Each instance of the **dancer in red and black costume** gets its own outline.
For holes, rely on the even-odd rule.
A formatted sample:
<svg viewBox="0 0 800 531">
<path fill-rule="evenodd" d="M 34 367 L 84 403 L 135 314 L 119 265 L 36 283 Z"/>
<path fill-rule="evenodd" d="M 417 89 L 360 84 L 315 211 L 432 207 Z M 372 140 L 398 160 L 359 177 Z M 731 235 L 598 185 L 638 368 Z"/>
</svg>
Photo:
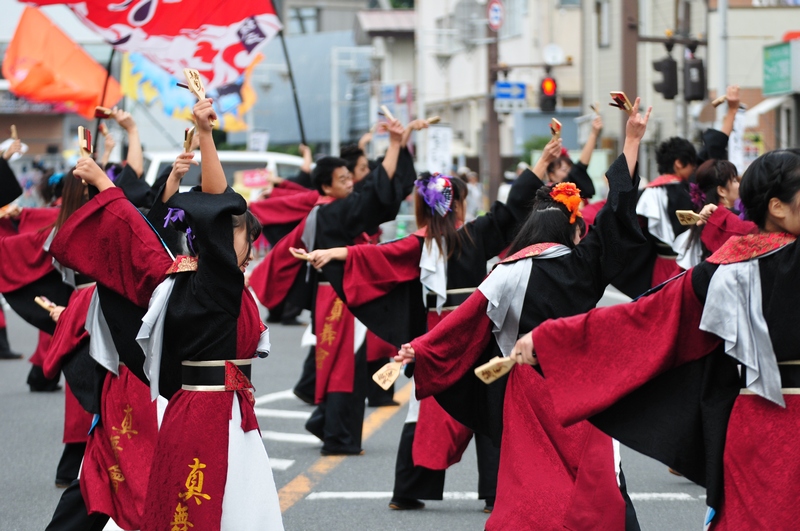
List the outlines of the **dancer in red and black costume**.
<svg viewBox="0 0 800 531">
<path fill-rule="evenodd" d="M 740 210 L 739 188 L 740 178 L 734 164 L 724 160 L 710 159 L 699 166 L 695 175 L 695 182 L 690 183 L 690 192 L 694 208 L 701 218 L 697 225 L 679 235 L 676 239 L 674 248 L 678 253 L 677 263 L 680 267 L 687 270 L 699 264 L 720 248 L 730 237 L 758 233 L 758 228 L 755 223 L 746 220 Z"/>
<path fill-rule="evenodd" d="M 138 296 L 133 302 L 122 298 L 102 286 L 77 291 L 61 315 L 45 367 L 46 374 L 62 369 L 84 408 L 96 414 L 87 442 L 79 480 L 72 483 L 62 496 L 47 529 L 51 531 L 101 530 L 110 517 L 123 529 L 140 529 L 151 464 L 158 434 L 156 401 L 151 401 L 143 367 L 144 357 L 134 338 L 149 303 L 148 296 Z M 193 153 L 178 155 L 166 186 L 167 198 L 177 191 L 180 180 L 193 162 Z M 150 212 L 160 217 L 155 224 L 161 227 L 166 209 L 160 200 Z M 59 259 L 65 245 L 63 239 L 57 241 L 54 256 Z M 79 179 L 69 178 L 67 186 L 81 185 Z M 127 181 L 117 179 L 127 197 Z M 147 205 L 133 205 L 146 210 Z M 166 401 L 158 397 L 159 405 Z"/>
<path fill-rule="evenodd" d="M 423 174 L 416 182 L 415 208 L 418 232 L 405 238 L 376 246 L 361 245 L 314 251 L 308 255 L 313 266 L 321 269 L 357 318 L 379 337 L 398 346 L 424 334 L 457 308 L 476 288 L 486 276 L 486 262 L 506 249 L 528 212 L 536 191 L 542 184 L 534 172 L 544 173 L 546 167 L 561 151 L 560 140 L 549 143 L 533 172 L 526 170 L 515 180 L 505 204 L 496 202 L 490 213 L 464 225 L 467 186 L 462 180 L 438 175 Z M 398 448 L 393 497 L 389 506 L 394 509 L 421 509 L 425 506 L 421 499 L 442 500 L 446 468 L 459 461 L 473 435 L 472 431 L 452 418 L 430 397 L 419 402 L 413 396 Z M 479 475 L 479 498 L 485 500 L 487 513 L 494 505 L 499 450 L 488 437 L 479 434 L 476 438 Z"/>
<path fill-rule="evenodd" d="M 612 284 L 628 296 L 637 297 L 649 289 L 680 273 L 681 269 L 676 262 L 678 251 L 675 247 L 675 238 L 689 228 L 680 224 L 675 214 L 675 210 L 692 210 L 694 206 L 689 189 L 690 181 L 699 163 L 709 159 L 726 160 L 728 140 L 739 105 L 739 89 L 735 85 L 727 88 L 728 111 L 720 130 L 708 129 L 703 134 L 703 149 L 698 153 L 686 138 L 672 137 L 657 147 L 656 156 L 660 176 L 646 185 L 640 197 L 637 209 L 643 231 L 648 242 L 633 259 L 624 272 Z"/>
<path fill-rule="evenodd" d="M 792 529 L 800 516 L 796 497 L 800 455 L 793 441 L 800 425 L 800 384 L 796 301 L 800 295 L 800 250 L 796 238 L 800 233 L 800 150 L 783 150 L 765 154 L 752 163 L 743 177 L 739 191 L 749 220 L 758 225 L 760 233 L 733 237 L 706 261 L 634 303 L 593 310 L 587 314 L 546 322 L 522 338 L 515 347 L 520 361 L 540 365 L 559 420 L 566 425 L 586 419 L 632 448 L 661 461 L 707 489 L 708 523 L 712 531 L 732 529 Z M 575 338 L 567 344 L 561 340 L 564 336 Z"/>
<path fill-rule="evenodd" d="M 0 215 L 0 236 L 13 236 L 16 232 L 16 228 L 11 222 L 8 216 L 8 210 L 14 207 L 6 207 L 24 192 L 21 187 L 8 163 L 9 158 L 21 149 L 21 142 L 16 139 L 0 158 L 0 207 L 3 211 Z M 0 306 L 0 359 L 22 359 L 22 355 L 11 351 L 7 333 L 7 326 L 3 310 Z"/>
<path fill-rule="evenodd" d="M 457 310 L 427 334 L 402 347 L 398 360 L 416 360 L 415 375 L 418 399 L 433 395 L 445 410 L 467 426 L 492 436 L 501 446 L 496 505 L 485 529 L 638 529 L 635 514 L 624 493 L 624 476 L 615 476 L 615 453 L 612 440 L 586 422 L 566 430 L 559 425 L 541 375 L 530 367 L 514 367 L 508 376 L 487 386 L 472 374 L 474 368 L 496 355 L 510 356 L 519 332 L 555 316 L 573 315 L 596 305 L 610 281 L 618 274 L 643 240 L 635 213 L 638 179 L 636 169 L 640 140 L 644 133 L 650 111 L 643 117 L 638 113 L 639 99 L 627 124 L 623 153 L 606 172 L 610 183 L 609 200 L 593 228 L 581 241 L 580 191 L 570 182 L 537 191 L 537 202 L 510 249 L 509 256 Z"/>
<path fill-rule="evenodd" d="M 149 294 L 153 295 L 138 338 L 146 355 L 145 370 L 153 391 L 170 399 L 160 431 L 152 465 L 142 531 L 155 530 L 181 523 L 206 529 L 283 529 L 277 495 L 253 409 L 252 390 L 248 375 L 253 355 L 268 352 L 268 334 L 259 319 L 255 302 L 244 287 L 243 270 L 249 260 L 252 242 L 258 235 L 258 221 L 246 211 L 245 199 L 229 190 L 213 142 L 209 120 L 215 117 L 210 100 L 201 100 L 195 107 L 202 157 L 203 191 L 172 195 L 167 204 L 172 222 L 187 229 L 187 239 L 197 256 L 171 260 L 154 232 L 101 171 L 88 164 L 75 171 L 101 191 L 58 234 L 72 245 L 59 246 L 59 256 L 71 266 L 88 272 L 103 285 L 134 302 Z M 75 242 L 102 241 L 81 253 L 75 252 Z"/>
<path fill-rule="evenodd" d="M 361 431 L 364 409 L 364 394 L 367 383 L 363 348 L 354 356 L 354 341 L 340 340 L 334 349 L 328 336 L 323 349 L 329 356 L 320 352 L 319 345 L 324 326 L 318 327 L 317 319 L 326 319 L 335 302 L 335 294 L 327 283 L 318 287 L 318 272 L 312 267 L 306 268 L 290 254 L 289 248 L 304 248 L 309 250 L 349 245 L 362 238 L 365 232 L 396 217 L 402 202 L 411 191 L 415 175 L 412 158 L 402 144 L 410 133 L 396 120 L 386 125 L 390 134 L 390 145 L 381 164 L 355 189 L 345 160 L 332 157 L 320 158 L 312 175 L 321 195 L 319 203 L 297 227 L 277 244 L 263 262 L 256 267 L 249 281 L 261 303 L 269 308 L 275 306 L 286 297 L 297 278 L 301 277 L 311 285 L 314 303 L 312 312 L 318 337 L 312 367 L 316 360 L 317 377 L 313 399 L 319 406 L 307 424 L 306 428 L 324 441 L 322 452 L 356 454 L 361 452 Z M 338 337 L 355 337 L 353 317 L 343 308 L 342 324 L 348 329 Z M 320 310 L 320 302 L 331 306 Z M 342 364 L 333 363 L 338 358 Z M 312 396 L 304 395 L 306 401 Z"/>
</svg>

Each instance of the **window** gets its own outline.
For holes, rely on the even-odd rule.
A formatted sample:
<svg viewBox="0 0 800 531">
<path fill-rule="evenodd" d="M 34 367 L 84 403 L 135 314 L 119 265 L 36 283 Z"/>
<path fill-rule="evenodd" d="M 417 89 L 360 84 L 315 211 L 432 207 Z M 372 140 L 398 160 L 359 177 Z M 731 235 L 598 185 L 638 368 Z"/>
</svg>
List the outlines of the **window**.
<svg viewBox="0 0 800 531">
<path fill-rule="evenodd" d="M 610 47 L 611 43 L 610 2 L 609 0 L 600 0 L 595 3 L 598 23 L 597 33 L 598 39 L 598 47 L 603 48 Z"/>
<path fill-rule="evenodd" d="M 559 0 L 559 3 L 558 1 L 560 7 L 580 7 L 581 4 L 581 0 Z"/>
<path fill-rule="evenodd" d="M 311 7 L 294 7 L 289 9 L 289 13 L 288 30 L 290 34 L 301 34 L 316 33 L 320 31 L 319 24 L 319 12 L 317 8 Z"/>
<path fill-rule="evenodd" d="M 499 39 L 505 39 L 512 38 L 521 36 L 523 31 L 523 15 L 527 9 L 526 0 L 507 0 L 504 2 L 505 10 L 504 22 L 499 32 Z"/>
</svg>

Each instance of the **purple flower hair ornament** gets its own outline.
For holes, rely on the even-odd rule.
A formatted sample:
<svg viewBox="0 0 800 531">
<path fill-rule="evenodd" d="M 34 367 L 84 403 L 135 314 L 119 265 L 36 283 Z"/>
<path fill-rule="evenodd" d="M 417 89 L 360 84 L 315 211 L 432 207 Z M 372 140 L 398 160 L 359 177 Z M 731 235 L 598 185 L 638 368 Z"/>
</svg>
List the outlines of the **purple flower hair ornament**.
<svg viewBox="0 0 800 531">
<path fill-rule="evenodd" d="M 453 198 L 453 193 L 451 177 L 437 173 L 426 177 L 417 179 L 415 182 L 416 191 L 431 209 L 432 213 L 437 213 L 444 218 L 451 209 Z"/>
<path fill-rule="evenodd" d="M 693 182 L 689 184 L 691 200 L 697 209 L 701 209 L 705 206 L 706 200 L 706 195 L 697 184 Z"/>
</svg>

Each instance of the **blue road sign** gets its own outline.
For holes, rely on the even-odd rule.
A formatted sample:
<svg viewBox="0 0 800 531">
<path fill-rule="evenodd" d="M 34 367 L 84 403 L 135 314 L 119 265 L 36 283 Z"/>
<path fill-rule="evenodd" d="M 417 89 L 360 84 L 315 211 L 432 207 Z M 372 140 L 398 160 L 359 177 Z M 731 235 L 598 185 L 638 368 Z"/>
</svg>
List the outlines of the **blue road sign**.
<svg viewBox="0 0 800 531">
<path fill-rule="evenodd" d="M 495 99 L 514 100 L 524 100 L 526 97 L 526 83 L 516 82 L 497 81 L 495 85 Z"/>
</svg>

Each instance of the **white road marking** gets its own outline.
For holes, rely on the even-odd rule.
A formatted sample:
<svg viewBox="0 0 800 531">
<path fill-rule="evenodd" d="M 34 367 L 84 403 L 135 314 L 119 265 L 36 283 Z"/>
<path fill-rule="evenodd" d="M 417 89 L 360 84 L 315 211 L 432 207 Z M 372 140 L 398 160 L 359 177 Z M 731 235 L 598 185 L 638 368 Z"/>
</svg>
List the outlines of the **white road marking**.
<svg viewBox="0 0 800 531">
<path fill-rule="evenodd" d="M 284 471 L 291 467 L 295 462 L 295 460 L 274 458 L 270 457 L 269 460 L 271 469 L 280 471 Z"/>
<path fill-rule="evenodd" d="M 311 412 L 280 410 L 264 408 L 254 408 L 255 416 L 262 417 L 273 418 L 296 419 L 306 420 L 311 416 Z"/>
<path fill-rule="evenodd" d="M 353 491 L 351 492 L 313 492 L 306 497 L 307 500 L 342 500 L 365 499 L 391 499 L 392 492 L 372 491 Z M 699 501 L 701 500 L 686 493 L 629 493 L 630 496 L 633 501 Z M 444 500 L 478 500 L 478 492 L 444 492 Z"/>
<path fill-rule="evenodd" d="M 292 389 L 287 389 L 287 390 L 266 394 L 255 398 L 255 405 L 258 406 L 269 403 L 292 398 L 298 400 L 293 393 Z"/>
<path fill-rule="evenodd" d="M 320 439 L 313 435 L 268 431 L 262 431 L 262 439 L 265 440 L 283 442 L 304 443 L 317 444 L 321 444 Z"/>
<path fill-rule="evenodd" d="M 699 498 L 696 498 L 686 493 L 630 493 L 629 495 L 632 501 L 699 501 Z"/>
</svg>

